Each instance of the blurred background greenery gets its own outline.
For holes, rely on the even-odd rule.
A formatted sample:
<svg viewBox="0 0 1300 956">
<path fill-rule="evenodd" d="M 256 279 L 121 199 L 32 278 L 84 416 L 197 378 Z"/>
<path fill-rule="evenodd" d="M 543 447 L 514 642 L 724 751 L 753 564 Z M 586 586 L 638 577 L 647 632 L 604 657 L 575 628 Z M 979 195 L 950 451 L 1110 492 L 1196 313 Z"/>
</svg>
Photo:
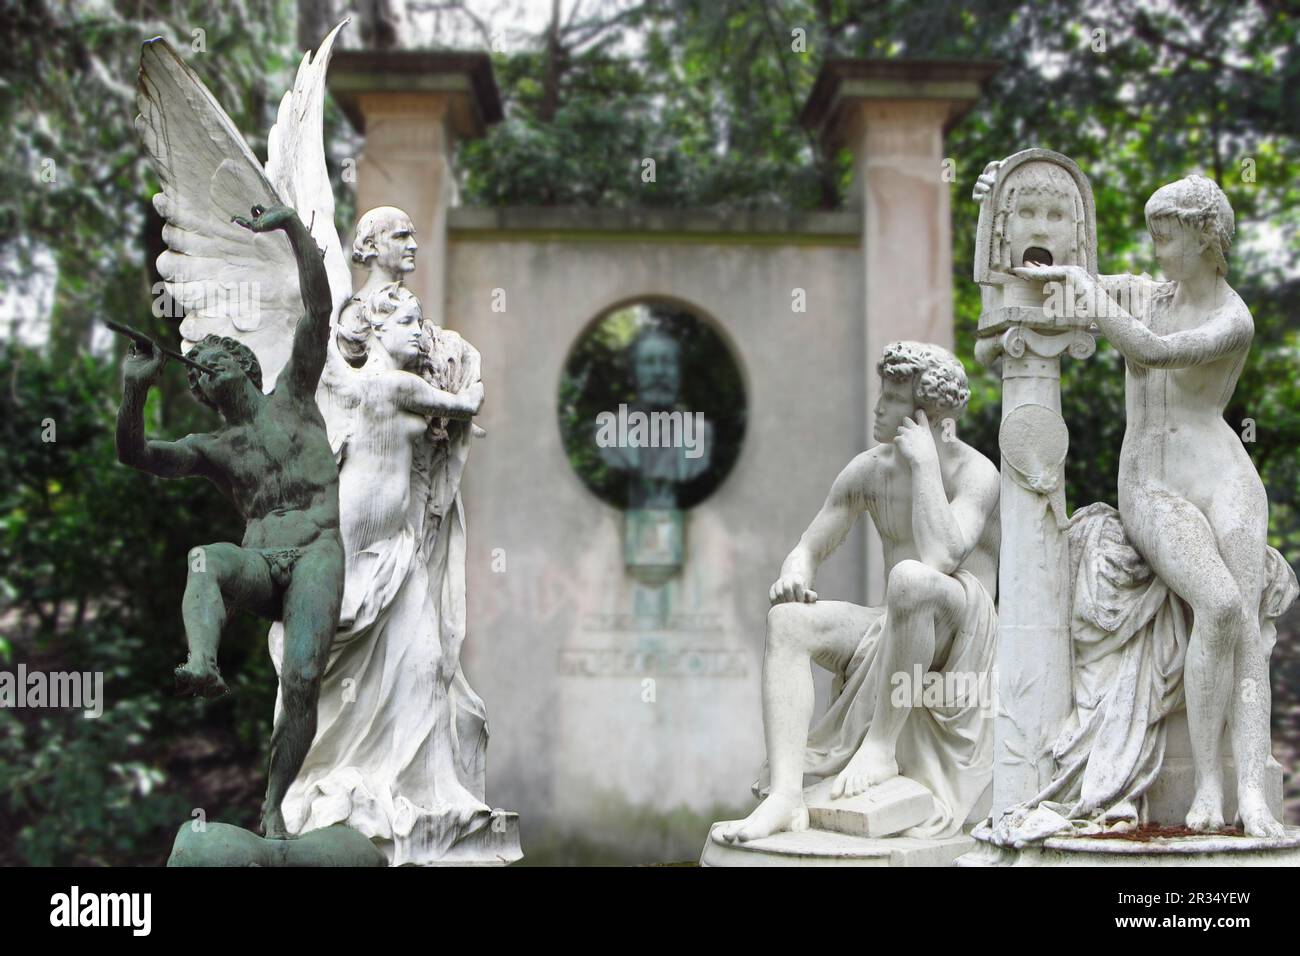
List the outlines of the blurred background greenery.
<svg viewBox="0 0 1300 956">
<path fill-rule="evenodd" d="M 832 209 L 843 203 L 849 180 L 847 156 L 825 154 L 796 120 L 821 62 L 835 56 L 996 58 L 1005 64 L 976 108 L 950 135 L 958 353 L 967 361 L 975 394 L 966 431 L 986 453 L 996 449 L 998 383 L 969 360 L 980 298 L 969 271 L 977 210 L 969 190 L 986 162 L 1032 144 L 1074 156 L 1094 184 L 1102 271 L 1155 271 L 1141 209 L 1155 187 L 1196 170 L 1217 179 L 1235 207 L 1239 230 L 1230 279 L 1254 311 L 1257 341 L 1226 418 L 1255 421 L 1256 441 L 1247 445 L 1270 491 L 1272 544 L 1300 560 L 1300 389 L 1296 376 L 1300 241 L 1300 62 L 1294 1 L 992 0 L 969 5 L 921 0 L 497 0 L 409 3 L 431 31 L 427 41 L 490 49 L 507 119 L 457 157 L 464 204 Z M 164 860 L 174 829 L 196 809 L 239 825 L 255 825 L 275 691 L 261 623 L 239 617 L 227 631 L 222 662 L 235 694 L 213 705 L 172 698 L 167 691 L 183 645 L 179 609 L 188 547 L 241 533 L 234 511 L 202 482 L 161 482 L 116 465 L 112 440 L 122 346 L 95 328 L 99 316 L 130 322 L 174 343 L 178 334 L 165 302 L 151 315 L 161 223 L 148 202 L 156 186 L 133 131 L 133 85 L 140 41 L 162 33 L 180 48 L 258 152 L 301 49 L 319 40 L 322 9 L 308 0 L 0 2 L 0 116 L 5 177 L 0 180 L 0 430 L 0 666 L 104 671 L 107 708 L 99 721 L 66 711 L 0 710 L 0 864 L 153 864 Z M 1066 363 L 1062 397 L 1071 435 L 1070 502 L 1112 501 L 1122 422 L 1122 364 L 1105 345 L 1088 364 Z M 1294 614 L 1284 621 L 1274 659 L 1276 750 L 1288 768 L 1300 758 L 1300 653 Z M 147 409 L 152 434 L 173 436 L 213 427 L 211 415 L 187 397 L 182 373 L 172 365 Z M 355 154 L 356 137 L 331 105 L 325 130 L 333 159 Z M 351 232 L 351 194 L 338 182 L 340 230 Z M 657 182 L 641 182 L 639 159 L 656 157 Z M 804 52 L 791 51 L 794 30 L 804 30 Z M 42 441 L 47 419 L 55 424 L 57 441 Z"/>
</svg>

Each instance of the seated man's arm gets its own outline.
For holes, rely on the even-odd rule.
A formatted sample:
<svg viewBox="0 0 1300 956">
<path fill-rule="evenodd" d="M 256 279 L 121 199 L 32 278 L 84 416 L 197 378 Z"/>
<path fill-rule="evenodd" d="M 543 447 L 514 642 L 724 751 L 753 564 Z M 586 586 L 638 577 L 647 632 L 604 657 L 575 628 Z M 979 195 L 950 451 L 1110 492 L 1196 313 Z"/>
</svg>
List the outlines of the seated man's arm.
<svg viewBox="0 0 1300 956">
<path fill-rule="evenodd" d="M 1000 491 L 998 473 L 992 464 L 976 460 L 967 464 L 961 474 L 951 502 L 945 491 L 937 452 L 925 413 L 918 409 L 916 422 L 905 423 L 895 444 L 909 461 L 912 474 L 912 530 L 919 557 L 924 564 L 945 575 L 951 575 L 962 565 L 983 534 L 986 521 L 997 510 Z"/>
<path fill-rule="evenodd" d="M 783 562 L 780 576 L 770 589 L 769 598 L 772 603 L 801 602 L 814 603 L 818 598 L 812 587 L 816 572 L 822 562 L 843 542 L 865 506 L 864 488 L 869 484 L 871 466 L 874 460 L 872 450 L 856 457 L 837 477 L 821 509 L 802 535 L 798 544 Z"/>
</svg>

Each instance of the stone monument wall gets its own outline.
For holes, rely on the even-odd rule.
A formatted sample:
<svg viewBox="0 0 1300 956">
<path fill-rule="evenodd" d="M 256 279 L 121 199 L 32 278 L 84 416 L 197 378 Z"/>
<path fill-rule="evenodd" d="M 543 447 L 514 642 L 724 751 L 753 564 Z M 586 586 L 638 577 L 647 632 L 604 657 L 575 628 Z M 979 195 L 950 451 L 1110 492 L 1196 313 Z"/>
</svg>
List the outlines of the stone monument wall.
<svg viewBox="0 0 1300 956">
<path fill-rule="evenodd" d="M 750 801 L 746 788 L 763 758 L 759 694 L 767 588 L 837 473 L 860 450 L 867 419 L 859 219 L 850 213 L 729 220 L 699 214 L 659 213 L 634 223 L 608 213 L 455 209 L 450 213 L 446 321 L 480 348 L 488 397 L 479 421 L 489 434 L 475 446 L 463 485 L 467 510 L 469 619 L 465 669 L 491 707 L 490 803 L 520 808 L 530 860 L 565 840 L 607 859 L 689 859 L 698 852 L 700 824 Z M 636 585 L 623 567 L 622 513 L 592 495 L 570 467 L 559 439 L 556 398 L 565 356 L 591 321 L 614 306 L 652 295 L 679 301 L 713 323 L 730 345 L 743 374 L 749 402 L 748 425 L 739 461 L 718 490 L 687 514 L 683 570 L 665 588 L 668 619 L 658 624 L 637 612 Z M 818 588 L 827 597 L 863 601 L 864 543 L 854 537 L 826 568 Z M 792 310 L 796 288 L 807 292 L 806 312 Z"/>
</svg>

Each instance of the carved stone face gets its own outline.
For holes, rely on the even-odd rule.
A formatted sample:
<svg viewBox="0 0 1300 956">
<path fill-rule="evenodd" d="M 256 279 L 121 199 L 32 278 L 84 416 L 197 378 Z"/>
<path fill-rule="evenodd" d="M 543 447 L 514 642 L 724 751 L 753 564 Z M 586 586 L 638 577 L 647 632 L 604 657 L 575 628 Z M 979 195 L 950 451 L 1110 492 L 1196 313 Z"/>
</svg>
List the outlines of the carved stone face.
<svg viewBox="0 0 1300 956">
<path fill-rule="evenodd" d="M 874 412 L 873 436 L 876 441 L 884 443 L 892 443 L 905 418 L 914 416 L 916 405 L 911 381 L 901 381 L 889 379 L 882 379 L 881 390 Z"/>
<path fill-rule="evenodd" d="M 1180 281 L 1206 268 L 1215 269 L 1213 256 L 1207 252 L 1203 236 L 1199 231 L 1173 216 L 1162 216 L 1152 221 L 1151 228 L 1157 261 L 1166 279 Z"/>
<path fill-rule="evenodd" d="M 1073 264 L 1076 232 L 1073 197 L 1059 192 L 1040 189 L 1017 190 L 1007 228 L 1013 267 L 1022 266 L 1028 259 L 1045 265 Z"/>
<path fill-rule="evenodd" d="M 666 335 L 649 335 L 638 343 L 633 358 L 633 369 L 638 401 L 654 408 L 670 408 L 676 404 L 680 389 L 680 354 L 678 344 Z"/>
<path fill-rule="evenodd" d="M 375 329 L 378 339 L 399 368 L 406 369 L 416 365 L 423 349 L 423 334 L 422 315 L 418 299 L 411 297 L 401 303 L 394 312 L 382 317 L 381 324 Z"/>
<path fill-rule="evenodd" d="M 415 254 L 418 249 L 412 221 L 404 215 L 393 219 L 377 232 L 374 242 L 377 254 L 375 265 L 389 275 L 396 276 L 413 272 L 415 267 Z"/>
</svg>

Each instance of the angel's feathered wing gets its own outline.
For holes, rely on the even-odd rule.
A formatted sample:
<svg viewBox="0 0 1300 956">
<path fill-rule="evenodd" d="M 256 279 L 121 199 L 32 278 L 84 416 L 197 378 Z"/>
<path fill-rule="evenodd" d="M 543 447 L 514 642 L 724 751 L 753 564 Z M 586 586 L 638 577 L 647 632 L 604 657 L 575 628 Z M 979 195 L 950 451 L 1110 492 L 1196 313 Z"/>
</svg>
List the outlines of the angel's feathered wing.
<svg viewBox="0 0 1300 956">
<path fill-rule="evenodd" d="M 290 353 L 294 327 L 303 313 L 296 262 L 286 236 L 279 232 L 255 234 L 231 222 L 233 215 L 248 216 L 251 206 L 280 202 L 294 207 L 323 250 L 336 312 L 351 294 L 350 278 L 334 222 L 334 201 L 326 169 L 323 142 L 325 75 L 333 42 L 344 21 L 331 31 L 314 57 L 305 53 L 292 88 L 283 99 L 268 141 L 269 160 L 265 171 L 212 94 L 164 38 L 144 43 L 137 87 L 137 129 L 156 170 L 163 190 L 152 201 L 165 222 L 163 238 L 168 247 L 156 263 L 168 293 L 187 312 L 180 328 L 186 350 L 207 334 L 231 336 L 252 348 L 262 367 L 264 388 L 270 392 Z"/>
</svg>

